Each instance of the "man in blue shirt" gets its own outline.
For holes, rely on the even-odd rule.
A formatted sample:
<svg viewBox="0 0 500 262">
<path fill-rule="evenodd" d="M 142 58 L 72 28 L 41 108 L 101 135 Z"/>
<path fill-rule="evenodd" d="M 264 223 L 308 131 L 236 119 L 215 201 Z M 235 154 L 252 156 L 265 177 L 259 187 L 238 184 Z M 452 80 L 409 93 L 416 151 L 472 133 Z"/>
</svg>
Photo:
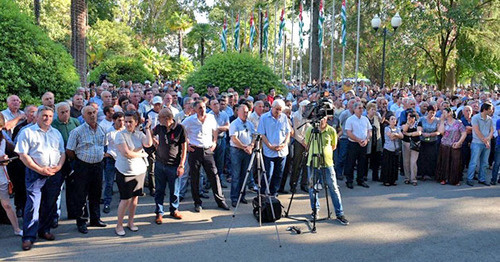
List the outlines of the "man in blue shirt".
<svg viewBox="0 0 500 262">
<path fill-rule="evenodd" d="M 280 185 L 282 175 L 284 170 L 286 158 L 288 154 L 288 144 L 290 140 L 290 136 L 291 128 L 286 115 L 281 112 L 285 105 L 284 101 L 280 99 L 277 99 L 273 102 L 271 111 L 264 114 L 260 120 L 257 132 L 262 135 L 264 161 L 269 187 L 269 192 L 271 195 L 275 195 Z M 261 193 L 265 193 L 265 188 L 261 187 Z"/>
</svg>

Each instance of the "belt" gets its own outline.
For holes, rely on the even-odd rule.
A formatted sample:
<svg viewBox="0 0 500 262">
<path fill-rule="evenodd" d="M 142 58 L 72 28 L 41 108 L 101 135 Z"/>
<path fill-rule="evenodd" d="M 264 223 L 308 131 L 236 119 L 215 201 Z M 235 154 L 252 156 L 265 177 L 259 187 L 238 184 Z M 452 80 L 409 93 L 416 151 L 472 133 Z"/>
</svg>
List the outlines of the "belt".
<svg viewBox="0 0 500 262">
<path fill-rule="evenodd" d="M 206 150 L 211 148 L 213 146 L 207 147 L 197 146 L 190 144 L 190 146 L 196 149 Z"/>
<path fill-rule="evenodd" d="M 83 164 L 90 166 L 94 166 L 101 165 L 102 161 L 102 160 L 96 163 L 89 163 L 81 160 L 77 158 L 78 161 Z"/>
</svg>

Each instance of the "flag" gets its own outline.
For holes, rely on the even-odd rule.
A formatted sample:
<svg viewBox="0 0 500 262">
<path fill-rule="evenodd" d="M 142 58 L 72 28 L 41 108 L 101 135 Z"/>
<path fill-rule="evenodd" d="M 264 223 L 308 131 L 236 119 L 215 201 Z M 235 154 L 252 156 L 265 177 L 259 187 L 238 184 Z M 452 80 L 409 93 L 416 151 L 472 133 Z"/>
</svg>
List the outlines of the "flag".
<svg viewBox="0 0 500 262">
<path fill-rule="evenodd" d="M 318 43 L 320 48 L 322 47 L 323 39 L 323 23 L 325 18 L 324 15 L 323 4 L 323 0 L 320 0 L 319 10 L 318 25 Z"/>
<path fill-rule="evenodd" d="M 251 13 L 250 22 L 250 27 L 249 46 L 250 50 L 252 50 L 254 37 L 255 35 L 255 27 L 253 13 Z"/>
<path fill-rule="evenodd" d="M 342 27 L 342 46 L 346 46 L 346 4 L 345 0 L 343 0 L 342 3 L 341 13 Z"/>
<path fill-rule="evenodd" d="M 299 8 L 299 34 L 300 50 L 304 49 L 303 48 L 303 40 L 304 42 L 303 35 L 303 27 L 304 25 L 302 13 L 303 9 L 302 3 L 300 3 Z"/>
<path fill-rule="evenodd" d="M 263 48 L 267 50 L 268 46 L 269 25 L 269 21 L 268 12 L 266 11 L 264 20 L 263 31 Z"/>
<path fill-rule="evenodd" d="M 227 23 L 226 18 L 224 18 L 224 22 L 223 29 L 221 35 L 221 48 L 223 52 L 227 51 Z"/>
<path fill-rule="evenodd" d="M 236 22 L 234 32 L 234 48 L 237 52 L 239 49 L 239 33 L 240 29 L 239 14 L 237 14 L 236 18 Z"/>
<path fill-rule="evenodd" d="M 281 45 L 282 40 L 285 26 L 285 21 L 284 19 L 285 11 L 286 10 L 282 9 L 281 17 L 280 18 L 280 22 L 281 20 L 279 27 L 279 36 L 278 45 Z"/>
</svg>

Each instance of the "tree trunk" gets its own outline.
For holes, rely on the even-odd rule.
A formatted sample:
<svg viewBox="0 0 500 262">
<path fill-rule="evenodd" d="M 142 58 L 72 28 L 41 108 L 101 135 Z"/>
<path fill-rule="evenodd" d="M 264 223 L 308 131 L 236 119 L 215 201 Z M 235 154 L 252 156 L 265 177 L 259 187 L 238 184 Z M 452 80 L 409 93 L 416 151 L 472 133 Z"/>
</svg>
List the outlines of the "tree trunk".
<svg viewBox="0 0 500 262">
<path fill-rule="evenodd" d="M 318 43 L 318 25 L 319 9 L 319 5 L 320 1 L 319 0 L 315 0 L 313 3 L 313 12 L 314 12 L 313 16 L 314 16 L 312 32 L 312 66 L 311 70 L 313 71 L 311 73 L 313 81 L 315 78 L 319 83 L 321 80 L 317 78 L 319 78 L 320 62 L 320 49 Z"/>
<path fill-rule="evenodd" d="M 71 53 L 74 59 L 75 66 L 77 70 L 80 77 L 81 86 L 85 87 L 87 85 L 86 80 L 87 71 L 86 56 L 86 44 L 87 12 L 87 6 L 85 0 L 71 0 L 71 27 L 72 31 L 71 44 Z"/>
<path fill-rule="evenodd" d="M 203 67 L 204 64 L 204 56 L 205 58 L 204 51 L 204 45 L 205 39 L 202 37 L 200 41 L 201 52 L 200 55 L 200 62 Z"/>
<path fill-rule="evenodd" d="M 179 48 L 178 46 L 179 50 L 178 57 L 180 58 L 181 56 L 183 47 L 182 32 L 183 31 L 179 30 L 178 35 L 178 42 Z"/>
<path fill-rule="evenodd" d="M 40 11 L 41 7 L 40 6 L 40 0 L 34 0 L 34 9 L 35 19 L 35 23 L 38 25 L 40 25 Z"/>
</svg>

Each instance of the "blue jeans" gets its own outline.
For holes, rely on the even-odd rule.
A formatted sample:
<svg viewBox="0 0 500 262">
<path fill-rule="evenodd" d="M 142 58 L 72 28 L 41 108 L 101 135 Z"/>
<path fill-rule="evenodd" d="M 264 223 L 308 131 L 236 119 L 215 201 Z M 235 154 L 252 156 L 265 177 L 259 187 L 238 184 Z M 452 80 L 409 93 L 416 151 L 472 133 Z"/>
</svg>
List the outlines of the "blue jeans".
<svg viewBox="0 0 500 262">
<path fill-rule="evenodd" d="M 113 187 L 116 173 L 115 164 L 115 160 L 111 157 L 107 157 L 103 159 L 105 164 L 104 171 L 104 179 L 105 183 L 103 196 L 104 200 L 104 205 L 110 205 L 112 200 L 113 191 Z"/>
<path fill-rule="evenodd" d="M 477 165 L 479 161 L 479 182 L 486 182 L 486 171 L 488 163 L 488 158 L 490 153 L 490 149 L 486 148 L 485 144 L 481 143 L 471 143 L 471 159 L 468 167 L 467 174 L 467 180 L 472 181 L 474 177 L 474 173 Z"/>
<path fill-rule="evenodd" d="M 177 176 L 177 167 L 173 166 L 166 165 L 157 160 L 154 171 L 155 175 L 155 183 L 156 187 L 155 200 L 156 206 L 155 213 L 163 215 L 164 213 L 164 209 L 163 205 L 164 201 L 166 186 L 168 182 L 169 189 L 169 201 L 170 205 L 169 209 L 170 213 L 177 211 L 179 206 L 179 180 Z M 187 174 L 182 175 L 187 177 Z"/>
<path fill-rule="evenodd" d="M 286 157 L 275 157 L 271 158 L 264 156 L 264 164 L 269 185 L 269 190 L 271 195 L 275 195 L 279 188 L 283 173 L 285 167 Z M 264 180 L 262 180 L 261 194 L 266 194 L 266 184 Z"/>
<path fill-rule="evenodd" d="M 226 138 L 218 138 L 217 140 L 217 144 L 216 148 L 214 152 L 214 158 L 217 170 L 221 181 L 224 181 L 225 179 L 223 174 L 224 168 L 226 144 Z"/>
<path fill-rule="evenodd" d="M 23 234 L 22 241 L 29 240 L 33 242 L 36 240 L 36 236 L 38 231 L 39 225 L 40 208 L 42 196 L 42 189 L 47 179 L 48 178 L 37 173 L 30 169 L 26 168 L 26 178 L 25 176 L 27 198 L 24 212 L 23 223 Z"/>
<path fill-rule="evenodd" d="M 334 156 L 336 155 L 336 158 L 334 159 L 335 163 L 335 173 L 340 177 L 342 177 L 347 160 L 347 156 L 349 140 L 347 138 L 343 138 L 339 140 L 339 144 L 337 152 Z"/>
<path fill-rule="evenodd" d="M 234 147 L 230 147 L 231 161 L 232 166 L 231 169 L 232 172 L 231 189 L 230 197 L 232 202 L 238 202 L 239 193 L 244 186 L 243 185 L 244 179 L 246 175 L 251 156 L 241 149 Z M 245 197 L 245 189 L 242 195 L 242 199 L 246 198 Z M 253 176 L 252 172 L 250 172 L 248 178 Z"/>
<path fill-rule="evenodd" d="M 328 187 L 332 202 L 334 206 L 336 216 L 338 217 L 344 215 L 340 193 L 335 175 L 335 171 L 333 166 L 328 167 L 316 168 L 308 167 L 309 192 L 311 208 L 314 212 L 314 208 L 316 208 L 316 212 L 318 212 L 320 208 L 319 198 L 316 198 L 313 187 L 316 183 L 320 183 L 324 184 L 325 182 Z M 323 180 L 323 173 L 324 172 L 326 181 Z M 315 172 L 317 180 L 315 182 L 314 173 Z"/>
<path fill-rule="evenodd" d="M 492 183 L 497 182 L 498 174 L 498 172 L 500 168 L 500 143 L 497 143 L 495 146 L 495 150 L 494 163 L 491 175 L 491 181 Z"/>
</svg>

